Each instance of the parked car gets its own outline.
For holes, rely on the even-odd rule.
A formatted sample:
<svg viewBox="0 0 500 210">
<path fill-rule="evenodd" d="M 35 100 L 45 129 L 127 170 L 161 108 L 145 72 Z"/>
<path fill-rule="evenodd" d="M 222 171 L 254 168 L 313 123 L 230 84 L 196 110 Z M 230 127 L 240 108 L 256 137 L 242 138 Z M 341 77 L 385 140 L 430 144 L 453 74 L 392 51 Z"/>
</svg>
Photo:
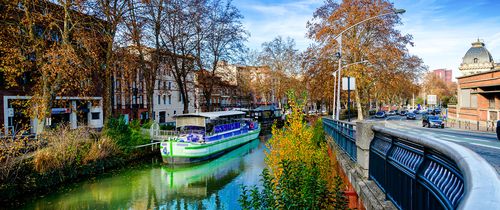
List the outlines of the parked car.
<svg viewBox="0 0 500 210">
<path fill-rule="evenodd" d="M 392 110 L 388 112 L 387 115 L 390 116 L 396 115 L 396 111 Z"/>
<path fill-rule="evenodd" d="M 410 112 L 406 114 L 406 119 L 411 120 L 416 120 L 416 114 L 412 112 Z"/>
<path fill-rule="evenodd" d="M 417 110 L 416 108 L 413 112 L 414 114 L 418 114 L 419 112 L 418 108 Z"/>
<path fill-rule="evenodd" d="M 403 110 L 399 112 L 400 117 L 401 116 L 405 116 L 407 113 L 407 111 Z"/>
<path fill-rule="evenodd" d="M 430 127 L 444 128 L 444 123 L 440 117 L 435 115 L 424 115 L 422 119 L 422 123 L 423 127 L 425 127 L 432 128 Z"/>
<path fill-rule="evenodd" d="M 500 140 L 500 120 L 498 120 L 497 123 L 496 129 L 497 139 Z"/>
<path fill-rule="evenodd" d="M 386 116 L 385 112 L 384 111 L 380 111 L 376 113 L 375 116 L 377 118 L 385 118 Z"/>
</svg>

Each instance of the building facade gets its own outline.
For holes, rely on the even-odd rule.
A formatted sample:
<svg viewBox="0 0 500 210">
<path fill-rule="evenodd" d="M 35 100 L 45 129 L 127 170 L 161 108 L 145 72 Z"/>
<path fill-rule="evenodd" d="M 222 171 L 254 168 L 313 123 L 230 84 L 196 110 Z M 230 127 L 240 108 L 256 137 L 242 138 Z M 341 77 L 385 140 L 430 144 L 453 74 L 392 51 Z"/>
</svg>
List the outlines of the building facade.
<svg viewBox="0 0 500 210">
<path fill-rule="evenodd" d="M 55 93 L 51 102 L 52 106 L 46 119 L 37 119 L 30 110 L 35 106 L 34 101 L 33 90 L 39 84 L 40 76 L 38 67 L 34 65 L 25 65 L 26 70 L 16 78 L 17 85 L 7 85 L 5 72 L 0 71 L 0 123 L 3 129 L 1 133 L 10 134 L 25 130 L 31 133 L 38 133 L 43 130 L 43 126 L 54 127 L 67 123 L 72 129 L 81 126 L 86 126 L 99 129 L 103 127 L 103 112 L 101 84 L 101 78 L 99 70 L 93 71 L 87 81 L 80 81 L 84 83 L 92 84 L 91 90 L 83 91 L 76 88 L 66 91 L 68 94 Z M 49 1 L 40 1 L 29 5 L 6 3 L 0 3 L 0 10 L 4 15 L 1 20 L 2 31 L 11 26 L 17 26 L 22 33 L 15 36 L 23 37 L 23 27 L 32 27 L 35 38 L 39 44 L 38 49 L 43 53 L 48 53 L 50 49 L 46 46 L 59 46 L 62 41 L 62 36 L 56 28 L 62 26 L 63 22 L 64 11 L 62 7 Z M 85 19 L 86 25 L 79 25 L 72 31 L 99 30 L 96 25 L 104 25 L 103 21 L 76 11 L 70 15 L 77 22 Z M 25 16 L 24 10 L 30 10 L 33 16 L 52 17 L 52 19 L 41 19 L 32 25 L 28 26 L 22 21 Z M 30 63 L 35 63 L 44 58 L 39 58 L 36 53 L 22 53 Z M 12 45 L 7 47 L 17 48 L 16 41 L 4 42 Z M 95 41 L 99 42 L 102 36 L 95 36 Z M 80 45 L 73 45 L 73 49 L 79 49 Z M 2 33 L 2 40 L 9 35 Z M 70 42 L 74 41 L 72 36 Z M 66 80 L 60 83 L 65 84 Z"/>
<path fill-rule="evenodd" d="M 175 122 L 174 116 L 183 113 L 184 109 L 184 100 L 182 96 L 181 92 L 172 74 L 172 69 L 164 65 L 161 72 L 158 76 L 153 97 L 153 114 L 154 120 L 160 124 L 171 124 Z M 196 112 L 198 107 L 198 99 L 194 96 L 196 96 L 195 83 L 195 73 L 191 72 L 187 78 L 187 85 L 189 101 L 188 108 L 188 112 L 191 113 Z"/>
<path fill-rule="evenodd" d="M 459 69 L 460 69 L 464 75 L 456 78 L 458 82 L 457 94 L 458 104 L 449 107 L 449 118 L 465 121 L 480 125 L 480 127 L 489 127 L 494 122 L 500 119 L 500 65 L 493 62 L 493 58 L 484 46 L 484 43 L 478 41 L 473 43 L 471 49 L 468 50 Z"/>
<path fill-rule="evenodd" d="M 442 69 L 437 69 L 432 71 L 437 77 L 444 81 L 448 83 L 451 83 L 452 81 L 452 70 Z"/>
<path fill-rule="evenodd" d="M 184 100 L 173 75 L 172 68 L 167 64 L 166 59 L 162 59 L 154 83 L 154 89 L 152 97 L 152 104 L 148 104 L 146 85 L 146 78 L 144 72 L 141 72 L 139 68 L 135 68 L 131 70 L 116 72 L 114 76 L 114 109 L 116 113 L 125 117 L 127 121 L 137 119 L 143 122 L 149 120 L 148 106 L 152 106 L 152 112 L 153 120 L 161 124 L 171 124 L 175 121 L 173 117 L 184 112 Z M 188 112 L 196 112 L 198 101 L 196 97 L 194 85 L 196 79 L 194 71 L 190 71 L 187 77 L 187 81 L 186 85 L 189 97 Z M 148 54 L 146 57 L 147 61 L 150 57 L 149 54 L 154 49 L 145 49 Z M 137 54 L 130 50 L 126 50 L 125 53 L 129 53 L 132 57 Z"/>
</svg>

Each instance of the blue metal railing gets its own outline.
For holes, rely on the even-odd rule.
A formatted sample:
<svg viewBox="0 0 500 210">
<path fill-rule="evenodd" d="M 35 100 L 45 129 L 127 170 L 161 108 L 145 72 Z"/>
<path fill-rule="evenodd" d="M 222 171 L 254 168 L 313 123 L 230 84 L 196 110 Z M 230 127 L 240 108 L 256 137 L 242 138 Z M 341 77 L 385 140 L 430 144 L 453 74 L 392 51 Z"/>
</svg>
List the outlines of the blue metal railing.
<svg viewBox="0 0 500 210">
<path fill-rule="evenodd" d="M 322 118 L 323 127 L 326 133 L 332 137 L 335 142 L 341 149 L 347 153 L 350 158 L 355 162 L 357 158 L 356 137 L 356 126 L 354 123 L 342 121 L 333 120 L 329 118 Z"/>
<path fill-rule="evenodd" d="M 464 195 L 465 191 L 464 177 L 454 161 L 446 156 L 430 147 L 409 140 L 401 135 L 397 136 L 382 131 L 386 128 L 375 131 L 375 135 L 370 147 L 369 176 L 384 192 L 388 198 L 400 209 L 456 209 Z"/>
</svg>

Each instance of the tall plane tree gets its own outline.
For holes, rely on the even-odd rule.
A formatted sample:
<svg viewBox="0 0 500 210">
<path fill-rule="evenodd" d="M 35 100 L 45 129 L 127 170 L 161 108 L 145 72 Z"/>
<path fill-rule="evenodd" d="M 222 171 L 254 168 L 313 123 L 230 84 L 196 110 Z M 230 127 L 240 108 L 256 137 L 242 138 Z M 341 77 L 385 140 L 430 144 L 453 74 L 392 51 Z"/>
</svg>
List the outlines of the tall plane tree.
<svg viewBox="0 0 500 210">
<path fill-rule="evenodd" d="M 33 96 L 29 102 L 31 109 L 30 115 L 40 120 L 37 129 L 42 129 L 46 122 L 46 118 L 50 117 L 52 107 L 57 103 L 56 98 L 61 96 L 74 95 L 84 96 L 91 93 L 96 84 L 90 78 L 94 77 L 93 66 L 89 62 L 90 57 L 99 53 L 95 50 L 96 42 L 100 42 L 98 34 L 89 32 L 97 29 L 94 24 L 100 21 L 86 15 L 85 1 L 58 0 L 54 2 L 30 0 L 21 0 L 7 3 L 2 17 L 4 26 L 2 31 L 7 34 L 10 40 L 2 40 L 2 54 L 6 56 L 3 60 L 10 60 L 2 63 L 1 70 L 9 83 L 8 86 L 19 86 L 30 85 L 30 89 L 25 89 Z M 20 77 L 25 79 L 19 81 Z M 9 54 L 4 52 L 14 53 Z"/>
<path fill-rule="evenodd" d="M 161 33 L 162 48 L 164 51 L 162 58 L 167 61 L 167 65 L 171 68 L 171 73 L 175 80 L 176 85 L 181 97 L 183 104 L 183 113 L 188 113 L 190 100 L 188 92 L 193 88 L 194 61 L 196 53 L 197 40 L 195 37 L 197 32 L 195 28 L 195 20 L 198 15 L 202 14 L 202 4 L 203 2 L 191 0 L 172 0 L 165 3 L 162 21 L 163 27 L 160 29 Z"/>
<path fill-rule="evenodd" d="M 358 119 L 363 119 L 363 115 L 367 115 L 369 104 L 370 91 L 383 81 L 384 81 L 386 76 L 395 74 L 403 70 L 401 61 L 408 55 L 407 45 L 412 45 L 412 36 L 403 34 L 394 28 L 402 22 L 396 14 L 379 17 L 364 23 L 344 32 L 342 39 L 342 59 L 347 63 L 352 63 L 367 60 L 372 64 L 371 66 L 363 65 L 354 65 L 342 70 L 343 76 L 350 76 L 356 78 L 356 86 L 355 97 L 358 113 Z M 393 4 L 386 0 L 365 0 L 361 1 L 355 0 L 346 0 L 339 3 L 329 0 L 314 13 L 313 19 L 308 25 L 309 31 L 308 36 L 320 43 L 320 50 L 324 56 L 331 56 L 338 51 L 337 40 L 333 40 L 340 32 L 353 25 L 368 18 L 382 14 L 394 12 L 395 9 Z M 418 68 L 416 68 L 406 74 L 398 74 L 402 76 L 414 77 Z"/>
<path fill-rule="evenodd" d="M 219 68 L 224 68 L 219 61 L 235 61 L 239 54 L 245 52 L 245 47 L 243 42 L 246 41 L 247 33 L 244 29 L 241 21 L 243 17 L 235 6 L 231 4 L 231 1 L 215 0 L 206 2 L 202 9 L 206 15 L 195 17 L 196 45 L 196 62 L 200 70 L 206 70 L 207 72 L 203 74 L 201 85 L 202 91 L 208 110 L 212 110 L 211 103 L 211 97 L 217 82 L 217 77 L 224 77 Z"/>
<path fill-rule="evenodd" d="M 105 119 L 109 118 L 113 113 L 113 77 L 112 79 L 113 73 L 117 71 L 116 67 L 117 57 L 116 59 L 117 45 L 117 33 L 124 22 L 124 18 L 129 10 L 128 9 L 127 1 L 121 0 L 94 0 L 89 2 L 89 6 L 92 6 L 95 16 L 104 20 L 103 22 L 99 22 L 101 25 L 103 39 L 102 51 L 105 52 L 105 57 L 97 59 L 105 65 L 100 65 L 99 67 L 104 74 L 104 82 L 102 85 L 104 91 L 103 95 L 104 113 Z"/>
<path fill-rule="evenodd" d="M 299 82 L 297 78 L 301 70 L 301 57 L 299 51 L 295 47 L 295 41 L 291 38 L 288 37 L 284 40 L 280 35 L 269 42 L 264 42 L 262 45 L 262 51 L 260 54 L 259 59 L 261 64 L 270 67 L 271 71 L 272 85 L 271 83 L 272 99 L 271 99 L 274 104 L 277 100 L 279 106 L 281 107 L 281 103 L 285 96 L 287 89 L 294 89 L 294 84 L 298 84 Z"/>
</svg>

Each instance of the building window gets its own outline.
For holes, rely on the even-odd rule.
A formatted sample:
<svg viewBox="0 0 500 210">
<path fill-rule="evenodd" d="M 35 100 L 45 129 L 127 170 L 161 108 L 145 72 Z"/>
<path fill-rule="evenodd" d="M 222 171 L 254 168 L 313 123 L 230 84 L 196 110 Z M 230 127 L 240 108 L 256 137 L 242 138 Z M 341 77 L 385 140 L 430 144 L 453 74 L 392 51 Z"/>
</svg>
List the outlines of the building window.
<svg viewBox="0 0 500 210">
<path fill-rule="evenodd" d="M 492 97 L 488 99 L 489 101 L 489 108 L 490 108 L 494 109 L 495 107 L 495 97 Z"/>
<path fill-rule="evenodd" d="M 166 104 L 166 95 L 163 95 L 163 103 Z"/>
<path fill-rule="evenodd" d="M 165 90 L 167 86 L 165 80 L 163 83 L 163 87 Z"/>
<path fill-rule="evenodd" d="M 171 84 L 172 84 L 169 80 L 168 86 L 168 90 L 171 90 Z"/>
<path fill-rule="evenodd" d="M 158 80 L 158 87 L 156 88 L 160 89 L 161 87 L 161 82 L 162 81 Z"/>
<path fill-rule="evenodd" d="M 160 101 L 161 98 L 159 94 L 157 98 L 158 100 L 158 104 L 161 104 Z"/>
<path fill-rule="evenodd" d="M 100 113 L 98 112 L 92 112 L 91 115 L 91 119 L 94 120 L 99 120 L 100 118 Z"/>
<path fill-rule="evenodd" d="M 474 58 L 473 62 L 476 63 L 478 63 L 478 58 Z"/>
<path fill-rule="evenodd" d="M 172 103 L 171 102 L 171 95 L 169 95 L 168 98 L 168 102 L 171 106 Z"/>
</svg>

